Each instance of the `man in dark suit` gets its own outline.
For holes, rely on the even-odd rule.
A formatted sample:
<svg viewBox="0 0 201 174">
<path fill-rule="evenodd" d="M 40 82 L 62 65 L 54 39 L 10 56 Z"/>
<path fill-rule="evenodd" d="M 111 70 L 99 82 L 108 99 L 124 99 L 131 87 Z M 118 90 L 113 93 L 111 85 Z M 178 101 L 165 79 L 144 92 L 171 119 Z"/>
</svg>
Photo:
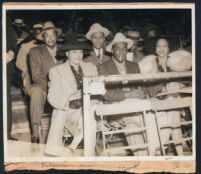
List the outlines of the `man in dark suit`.
<svg viewBox="0 0 201 174">
<path fill-rule="evenodd" d="M 15 58 L 17 50 L 17 35 L 13 27 L 9 17 L 7 17 L 6 20 L 7 25 L 6 38 L 6 50 L 7 54 L 6 54 L 7 72 L 7 138 L 11 140 L 17 140 L 11 136 L 12 126 L 12 105 L 11 90 L 11 86 L 16 83 L 17 73 L 15 65 Z"/>
<path fill-rule="evenodd" d="M 112 52 L 113 55 L 110 60 L 109 60 L 101 65 L 98 65 L 98 69 L 99 75 L 108 75 L 129 74 L 133 74 L 140 73 L 140 70 L 138 64 L 126 60 L 127 50 L 133 45 L 133 41 L 131 39 L 125 38 L 125 36 L 121 33 L 117 33 L 114 38 L 113 40 L 106 48 L 107 51 Z M 126 86 L 122 84 L 123 85 L 112 85 L 107 88 L 107 92 L 104 97 L 105 102 L 122 102 L 120 103 L 133 102 L 138 101 L 146 97 L 143 91 L 137 86 L 135 84 L 131 86 Z M 137 112 L 136 114 L 129 114 L 123 117 L 121 116 L 117 116 L 114 120 L 114 116 L 111 121 L 115 121 L 121 125 L 121 124 L 125 126 L 127 128 L 140 127 L 141 125 L 140 116 Z M 139 144 L 143 144 L 144 143 L 144 139 L 143 135 L 139 133 L 140 134 L 125 133 L 125 135 L 129 145 Z M 142 156 L 147 155 L 147 151 L 145 150 L 138 150 L 132 149 L 134 155 L 137 156 Z"/>
<path fill-rule="evenodd" d="M 96 23 L 90 27 L 90 29 L 86 35 L 86 38 L 92 42 L 93 51 L 89 53 L 91 54 L 83 61 L 88 62 L 90 62 L 97 66 L 99 64 L 101 64 L 106 61 L 109 60 L 109 56 L 105 53 L 105 37 L 107 37 L 109 35 L 110 31 L 106 28 L 101 26 L 100 24 Z"/>
<path fill-rule="evenodd" d="M 31 72 L 33 83 L 29 92 L 30 98 L 31 96 L 30 107 L 31 122 L 33 133 L 32 138 L 32 142 L 37 143 L 39 143 L 39 128 L 41 121 L 41 117 L 46 100 L 46 97 L 48 85 L 48 78 L 49 70 L 56 65 L 57 65 L 63 62 L 59 61 L 55 58 L 57 49 L 57 43 L 56 45 L 57 37 L 57 31 L 54 25 L 51 21 L 49 21 L 44 23 L 43 27 L 42 32 L 38 35 L 39 39 L 43 39 L 44 43 L 44 45 L 32 48 L 30 51 L 30 62 Z"/>
</svg>

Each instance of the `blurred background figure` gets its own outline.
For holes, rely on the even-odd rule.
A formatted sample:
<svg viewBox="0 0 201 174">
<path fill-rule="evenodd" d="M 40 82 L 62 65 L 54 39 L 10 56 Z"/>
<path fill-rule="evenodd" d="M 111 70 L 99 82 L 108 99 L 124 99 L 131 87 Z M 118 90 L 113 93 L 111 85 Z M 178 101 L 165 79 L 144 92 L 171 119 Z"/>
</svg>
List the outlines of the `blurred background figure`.
<svg viewBox="0 0 201 174">
<path fill-rule="evenodd" d="M 133 45 L 129 50 L 127 54 L 127 60 L 137 63 L 138 62 L 144 58 L 144 55 L 140 46 L 139 47 L 139 43 L 142 43 L 144 41 L 143 38 L 140 37 L 140 32 L 138 31 L 128 31 L 127 33 L 127 37 L 133 40 Z"/>
<path fill-rule="evenodd" d="M 23 19 L 15 19 L 13 23 L 13 26 L 16 32 L 17 36 L 17 44 L 20 44 L 23 40 L 29 36 L 29 34 L 26 30 L 25 32 L 25 25 Z"/>
<path fill-rule="evenodd" d="M 12 103 L 11 92 L 11 88 L 14 84 L 16 87 L 16 81 L 14 80 L 18 79 L 16 77 L 17 73 L 16 72 L 15 62 L 15 58 L 17 50 L 17 34 L 14 29 L 11 22 L 9 17 L 7 17 L 7 21 L 6 22 L 7 26 L 6 37 L 6 50 L 7 54 L 6 54 L 7 72 L 7 138 L 11 140 L 17 140 L 11 136 L 12 128 Z"/>
<path fill-rule="evenodd" d="M 29 57 L 30 49 L 39 45 L 39 42 L 38 35 L 41 33 L 43 25 L 41 24 L 35 24 L 34 26 L 33 24 L 32 35 L 32 40 L 26 43 L 23 43 L 20 47 L 17 55 L 16 66 L 21 70 L 22 74 L 23 85 L 25 94 L 29 94 L 29 91 L 31 87 L 31 78 L 30 74 Z"/>
<path fill-rule="evenodd" d="M 161 34 L 160 27 L 158 25 L 151 23 L 147 23 L 145 27 L 144 25 L 143 35 L 144 41 L 144 49 L 145 55 L 154 54 L 155 52 L 155 48 L 154 48 L 156 40 L 157 37 Z"/>
<path fill-rule="evenodd" d="M 126 37 L 127 37 L 128 31 L 132 31 L 132 30 L 131 26 L 127 25 L 123 26 L 120 30 L 120 32 Z"/>
<path fill-rule="evenodd" d="M 66 41 L 78 39 L 78 38 L 80 34 L 84 34 L 84 31 L 83 26 L 84 26 L 83 21 L 83 17 L 82 17 L 76 16 L 78 17 L 73 18 L 73 16 L 71 20 L 73 21 L 69 24 L 68 28 L 65 32 L 65 39 Z"/>
</svg>

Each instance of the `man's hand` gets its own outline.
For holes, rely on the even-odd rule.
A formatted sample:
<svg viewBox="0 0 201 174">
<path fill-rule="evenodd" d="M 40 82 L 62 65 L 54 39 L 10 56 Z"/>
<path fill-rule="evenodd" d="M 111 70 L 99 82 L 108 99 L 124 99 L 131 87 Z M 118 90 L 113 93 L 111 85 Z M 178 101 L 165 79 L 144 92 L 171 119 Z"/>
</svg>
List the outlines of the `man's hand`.
<svg viewBox="0 0 201 174">
<path fill-rule="evenodd" d="M 6 63 L 9 63 L 14 57 L 14 52 L 10 50 L 6 53 Z"/>
<path fill-rule="evenodd" d="M 70 97 L 69 101 L 74 100 L 80 99 L 82 97 L 82 93 L 81 90 L 77 90 L 79 91 L 74 92 Z"/>
<path fill-rule="evenodd" d="M 134 90 L 130 92 L 125 93 L 125 97 L 128 98 L 133 98 L 144 99 L 146 96 L 143 90 L 137 89 L 138 90 Z"/>
<path fill-rule="evenodd" d="M 22 73 L 22 75 L 24 90 L 25 94 L 29 94 L 30 89 L 31 87 L 31 83 L 30 78 L 28 72 L 26 73 Z"/>
</svg>

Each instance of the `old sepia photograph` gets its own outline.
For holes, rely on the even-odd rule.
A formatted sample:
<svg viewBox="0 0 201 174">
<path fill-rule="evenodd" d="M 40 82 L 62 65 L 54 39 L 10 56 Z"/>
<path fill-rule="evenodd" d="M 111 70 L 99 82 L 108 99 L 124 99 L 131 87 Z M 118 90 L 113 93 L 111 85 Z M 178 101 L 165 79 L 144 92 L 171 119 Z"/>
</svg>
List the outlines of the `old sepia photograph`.
<svg viewBox="0 0 201 174">
<path fill-rule="evenodd" d="M 65 160 L 69 161 L 84 160 L 116 160 L 164 160 L 169 159 L 186 160 L 195 161 L 195 51 L 194 8 L 192 4 L 159 5 L 114 4 L 108 5 L 100 4 L 94 5 L 42 4 L 8 4 L 3 5 L 3 95 L 4 157 L 6 162 L 47 161 Z"/>
</svg>

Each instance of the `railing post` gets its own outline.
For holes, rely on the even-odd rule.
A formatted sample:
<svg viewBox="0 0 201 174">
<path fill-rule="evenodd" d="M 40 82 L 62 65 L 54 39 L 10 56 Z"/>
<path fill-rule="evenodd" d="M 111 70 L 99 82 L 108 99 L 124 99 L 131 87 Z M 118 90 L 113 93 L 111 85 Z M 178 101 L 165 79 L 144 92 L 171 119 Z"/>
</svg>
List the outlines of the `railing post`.
<svg viewBox="0 0 201 174">
<path fill-rule="evenodd" d="M 90 137 L 90 127 L 89 123 L 91 123 L 90 118 L 90 102 L 89 85 L 89 80 L 86 76 L 86 78 L 83 78 L 83 104 L 84 118 L 83 116 L 84 120 L 84 126 L 83 124 L 84 129 L 84 156 L 92 156 L 92 154 L 90 154 L 91 151 L 90 148 L 91 150 L 90 143 L 91 145 L 90 140 L 92 140 L 88 137 Z"/>
</svg>

